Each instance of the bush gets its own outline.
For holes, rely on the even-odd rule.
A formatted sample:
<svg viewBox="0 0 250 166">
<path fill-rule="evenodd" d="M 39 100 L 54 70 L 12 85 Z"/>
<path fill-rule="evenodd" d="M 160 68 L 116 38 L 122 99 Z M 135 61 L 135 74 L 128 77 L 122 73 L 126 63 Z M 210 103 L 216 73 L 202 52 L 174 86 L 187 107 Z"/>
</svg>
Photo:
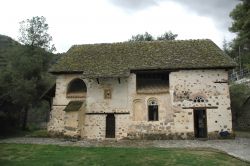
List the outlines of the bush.
<svg viewBox="0 0 250 166">
<path fill-rule="evenodd" d="M 40 137 L 44 138 L 49 137 L 49 135 L 47 131 L 48 130 L 37 130 L 33 131 L 25 136 L 34 137 Z"/>
<path fill-rule="evenodd" d="M 242 116 L 246 116 L 246 115 L 250 114 L 250 102 L 246 100 L 250 97 L 250 87 L 244 84 L 234 84 L 230 86 L 230 88 L 231 104 L 233 123 L 234 127 L 236 128 L 240 127 L 238 125 L 241 123 L 240 120 Z M 244 123 L 246 123 L 245 121 Z"/>
</svg>

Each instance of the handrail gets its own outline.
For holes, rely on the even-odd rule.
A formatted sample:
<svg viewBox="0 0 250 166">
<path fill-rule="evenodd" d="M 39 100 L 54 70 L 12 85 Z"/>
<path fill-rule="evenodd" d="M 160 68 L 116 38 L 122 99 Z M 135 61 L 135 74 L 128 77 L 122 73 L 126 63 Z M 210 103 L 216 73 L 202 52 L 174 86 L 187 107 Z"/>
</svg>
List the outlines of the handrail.
<svg viewBox="0 0 250 166">
<path fill-rule="evenodd" d="M 234 71 L 229 75 L 229 79 L 232 81 L 236 81 L 246 77 L 249 76 L 250 76 L 250 70 L 248 69 L 240 69 L 242 70 Z"/>
</svg>

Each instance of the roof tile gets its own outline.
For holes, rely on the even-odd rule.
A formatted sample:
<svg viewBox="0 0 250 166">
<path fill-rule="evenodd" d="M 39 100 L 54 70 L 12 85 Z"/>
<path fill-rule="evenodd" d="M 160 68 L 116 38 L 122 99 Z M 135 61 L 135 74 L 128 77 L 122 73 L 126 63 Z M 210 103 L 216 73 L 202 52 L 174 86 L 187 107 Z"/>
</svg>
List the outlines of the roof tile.
<svg viewBox="0 0 250 166">
<path fill-rule="evenodd" d="M 50 72 L 55 73 L 82 72 L 84 77 L 88 78 L 103 77 L 117 77 L 128 76 L 131 70 L 163 69 L 167 69 L 171 70 L 178 69 L 189 69 L 222 68 L 232 68 L 236 66 L 236 63 L 228 56 L 215 44 L 211 40 L 206 39 L 202 40 L 181 40 L 167 41 L 133 42 L 114 43 L 106 44 L 94 44 L 78 45 L 72 46 L 70 50 L 53 66 Z"/>
</svg>

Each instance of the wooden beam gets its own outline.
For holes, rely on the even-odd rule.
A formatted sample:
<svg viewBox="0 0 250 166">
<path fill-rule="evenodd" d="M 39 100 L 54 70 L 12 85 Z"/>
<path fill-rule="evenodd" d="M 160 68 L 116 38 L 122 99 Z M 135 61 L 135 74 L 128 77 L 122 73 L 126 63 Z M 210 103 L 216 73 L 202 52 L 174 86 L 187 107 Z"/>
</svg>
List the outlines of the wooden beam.
<svg viewBox="0 0 250 166">
<path fill-rule="evenodd" d="M 218 107 L 216 106 L 210 106 L 206 107 L 207 106 L 203 107 L 182 107 L 182 109 L 218 109 Z"/>
<path fill-rule="evenodd" d="M 104 114 L 102 115 L 111 114 L 131 114 L 128 112 L 94 112 L 92 113 L 84 113 L 87 115 L 101 115 Z"/>
</svg>

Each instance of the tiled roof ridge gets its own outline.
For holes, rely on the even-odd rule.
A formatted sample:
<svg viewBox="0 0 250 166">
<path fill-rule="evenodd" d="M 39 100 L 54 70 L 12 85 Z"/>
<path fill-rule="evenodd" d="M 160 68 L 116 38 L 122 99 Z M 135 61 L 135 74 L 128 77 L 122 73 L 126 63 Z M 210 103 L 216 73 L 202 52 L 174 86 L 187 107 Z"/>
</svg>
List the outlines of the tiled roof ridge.
<svg viewBox="0 0 250 166">
<path fill-rule="evenodd" d="M 129 43 L 133 44 L 134 43 L 163 43 L 167 42 L 171 43 L 182 42 L 187 42 L 194 41 L 192 42 L 205 41 L 212 41 L 211 39 L 205 38 L 203 39 L 185 39 L 169 40 L 161 40 L 145 41 L 130 41 L 118 42 L 114 42 L 108 43 L 110 42 L 104 43 L 106 42 L 102 43 L 92 43 L 78 44 L 74 44 L 70 47 L 69 51 L 72 48 L 82 46 L 87 46 L 96 45 L 94 46 L 103 45 L 111 45 L 122 44 L 126 43 L 125 44 Z"/>
</svg>

